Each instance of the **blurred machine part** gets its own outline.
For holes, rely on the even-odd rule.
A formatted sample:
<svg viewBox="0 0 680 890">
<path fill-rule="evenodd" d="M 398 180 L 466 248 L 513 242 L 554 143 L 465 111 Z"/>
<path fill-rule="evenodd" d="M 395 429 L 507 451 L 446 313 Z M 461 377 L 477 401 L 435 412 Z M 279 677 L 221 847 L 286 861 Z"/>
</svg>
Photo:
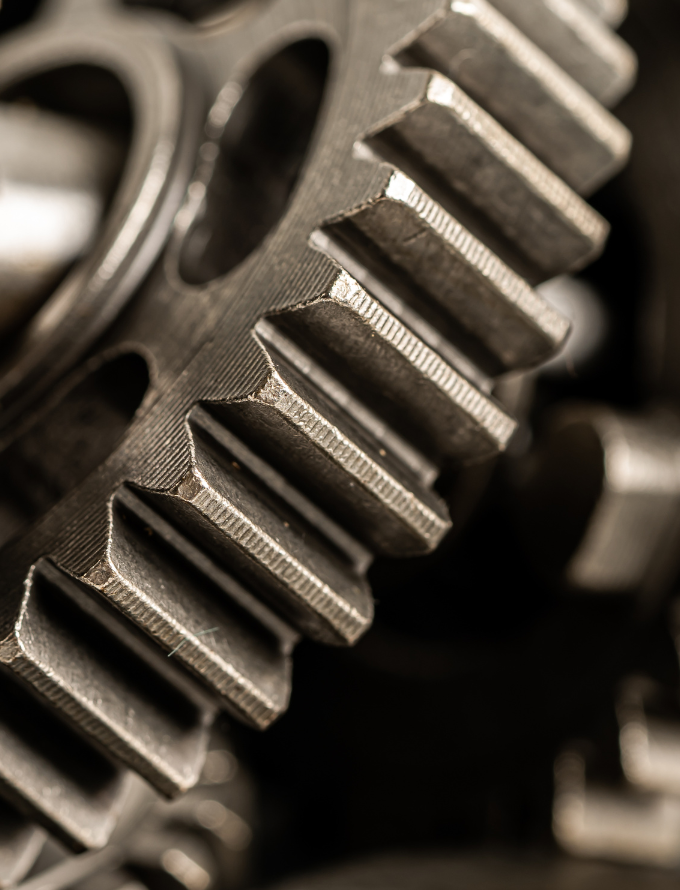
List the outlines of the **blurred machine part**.
<svg viewBox="0 0 680 890">
<path fill-rule="evenodd" d="M 673 413 L 659 410 L 638 416 L 627 415 L 607 407 L 573 404 L 561 406 L 550 420 L 525 469 L 522 487 L 527 529 L 540 564 L 577 588 L 602 593 L 659 589 L 668 584 L 677 570 L 676 544 L 680 530 L 680 423 Z"/>
<path fill-rule="evenodd" d="M 505 856 L 492 850 L 483 850 L 475 853 L 456 857 L 418 855 L 386 857 L 298 878 L 281 885 L 276 890 L 360 890 L 436 890 L 459 887 L 469 890 L 583 890 L 663 890 L 676 886 L 672 875 L 640 873 L 605 865 L 578 863 L 561 858 Z"/>
</svg>

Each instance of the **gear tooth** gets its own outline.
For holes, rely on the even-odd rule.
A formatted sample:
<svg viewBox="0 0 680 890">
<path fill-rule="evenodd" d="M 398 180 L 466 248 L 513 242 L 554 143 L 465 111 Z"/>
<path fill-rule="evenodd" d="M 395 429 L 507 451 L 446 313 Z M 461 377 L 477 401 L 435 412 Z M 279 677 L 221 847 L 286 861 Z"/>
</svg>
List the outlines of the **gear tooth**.
<svg viewBox="0 0 680 890">
<path fill-rule="evenodd" d="M 404 174 L 392 172 L 372 200 L 326 227 L 330 238 L 348 245 L 348 250 L 375 267 L 375 249 L 382 258 L 378 276 L 391 275 L 419 312 L 434 312 L 437 326 L 457 329 L 483 353 L 482 361 L 495 373 L 530 366 L 548 357 L 566 339 L 570 324 L 522 279 Z M 458 336 L 455 330 L 450 336 L 454 341 Z"/>
<path fill-rule="evenodd" d="M 637 59 L 632 49 L 600 19 L 576 0 L 492 0 L 494 6 L 578 83 L 605 106 L 612 106 L 632 88 L 637 72 Z"/>
<path fill-rule="evenodd" d="M 462 461 L 483 459 L 504 450 L 516 427 L 514 420 L 486 394 L 470 382 L 369 294 L 343 270 L 325 295 L 306 306 L 274 317 L 276 323 L 291 333 L 293 339 L 301 339 L 322 358 L 333 361 L 338 375 L 370 400 L 376 411 L 407 437 L 416 438 L 416 446 L 440 462 L 450 459 Z"/>
<path fill-rule="evenodd" d="M 45 837 L 44 832 L 27 818 L 21 814 L 8 803 L 0 800 L 0 888 L 7 888 L 15 886 L 19 881 L 23 879 L 37 858 L 42 848 Z"/>
<path fill-rule="evenodd" d="M 369 142 L 384 157 L 392 161 L 422 184 L 424 175 L 432 180 L 427 189 L 430 194 L 443 193 L 443 203 L 453 204 L 453 212 L 465 221 L 465 206 L 473 206 L 472 221 L 479 214 L 511 244 L 511 251 L 519 253 L 519 267 L 529 264 L 531 278 L 549 278 L 585 265 L 601 251 L 608 232 L 608 224 L 571 189 L 451 81 L 435 73 L 430 79 L 422 100 L 412 105 L 396 120 L 370 138 Z M 481 239 L 489 243 L 488 236 Z"/>
<path fill-rule="evenodd" d="M 128 767 L 135 770 L 163 793 L 171 797 L 192 787 L 200 777 L 214 709 L 182 688 L 161 654 L 135 639 L 117 616 L 105 611 L 68 576 L 46 561 L 40 561 L 32 572 L 14 628 L 15 651 L 6 655 L 9 667 L 44 698 L 78 731 Z"/>
<path fill-rule="evenodd" d="M 114 828 L 125 794 L 125 774 L 83 738 L 65 724 L 33 697 L 25 687 L 4 671 L 0 676 L 1 706 L 0 715 L 0 791 L 6 799 L 73 849 L 82 850 L 101 847 L 107 842 Z"/>
<path fill-rule="evenodd" d="M 434 68 L 457 83 L 577 192 L 588 193 L 618 172 L 629 157 L 631 138 L 629 131 L 601 105 L 485 0 L 448 0 L 446 14 L 436 18 L 398 56 L 401 62 Z"/>
<path fill-rule="evenodd" d="M 233 578 L 216 565 L 165 519 L 156 508 L 181 499 L 145 493 L 146 502 L 126 487 L 117 492 L 113 505 L 110 551 L 107 559 L 92 567 L 82 579 L 102 593 L 138 627 L 158 643 L 171 660 L 199 679 L 226 709 L 245 722 L 264 729 L 286 709 L 290 691 L 290 661 L 288 654 L 295 640 L 293 632 L 257 601 Z M 189 475 L 185 483 L 192 484 L 193 476 Z"/>
<path fill-rule="evenodd" d="M 221 407 L 221 414 L 244 437 L 255 441 L 262 452 L 317 503 L 339 518 L 355 534 L 379 552 L 395 555 L 422 554 L 435 548 L 451 527 L 445 504 L 427 488 L 415 473 L 388 452 L 394 446 L 395 434 L 373 416 L 368 430 L 337 406 L 339 401 L 347 407 L 350 394 L 316 364 L 310 375 L 310 358 L 271 323 L 263 322 L 256 328 L 259 336 L 266 344 L 274 369 L 268 381 L 252 396 Z M 437 470 L 409 448 L 411 462 L 426 473 Z M 325 395 L 318 384 L 321 380 L 327 381 Z M 362 420 L 369 412 L 362 406 Z"/>
<path fill-rule="evenodd" d="M 200 538 L 235 574 L 263 596 L 306 634 L 320 641 L 335 644 L 352 644 L 369 628 L 373 615 L 373 603 L 368 585 L 351 563 L 293 512 L 271 499 L 258 481 L 245 472 L 224 448 L 209 426 L 193 415 L 191 424 L 196 462 L 170 493 L 157 502 L 186 530 Z"/>
</svg>

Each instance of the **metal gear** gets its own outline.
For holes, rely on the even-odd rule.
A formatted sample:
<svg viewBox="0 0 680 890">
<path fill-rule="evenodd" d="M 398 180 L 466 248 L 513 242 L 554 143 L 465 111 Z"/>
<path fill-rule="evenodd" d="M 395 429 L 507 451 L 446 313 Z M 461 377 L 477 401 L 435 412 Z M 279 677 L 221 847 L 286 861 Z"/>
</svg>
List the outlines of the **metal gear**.
<svg viewBox="0 0 680 890">
<path fill-rule="evenodd" d="M 287 708 L 291 654 L 300 633 L 329 644 L 352 644 L 369 627 L 373 606 L 364 574 L 374 554 L 409 555 L 431 551 L 451 529 L 446 504 L 432 489 L 440 470 L 492 458 L 508 446 L 516 421 L 491 395 L 496 377 L 535 365 L 554 354 L 568 334 L 568 322 L 531 286 L 592 260 L 603 247 L 608 224 L 580 198 L 619 170 L 629 153 L 629 132 L 588 92 L 611 99 L 629 86 L 633 68 L 629 51 L 582 6 L 569 1 L 570 19 L 536 2 L 555 35 L 568 35 L 586 60 L 580 85 L 522 33 L 522 3 L 475 0 L 273 0 L 229 5 L 204 24 L 188 24 L 162 12 L 124 10 L 105 0 L 61 0 L 48 5 L 43 19 L 7 40 L 0 56 L 0 88 L 6 101 L 28 100 L 51 111 L 73 113 L 63 96 L 98 77 L 122 87 L 133 112 L 129 154 L 98 243 L 27 324 L 0 380 L 4 428 L 0 458 L 2 551 L 0 775 L 3 796 L 27 817 L 10 816 L 14 852 L 3 879 L 13 882 L 35 841 L 34 820 L 76 849 L 101 846 L 112 832 L 130 768 L 170 797 L 198 781 L 212 718 L 219 707 L 262 729 Z M 596 29 L 606 53 L 584 39 Z"/>
</svg>

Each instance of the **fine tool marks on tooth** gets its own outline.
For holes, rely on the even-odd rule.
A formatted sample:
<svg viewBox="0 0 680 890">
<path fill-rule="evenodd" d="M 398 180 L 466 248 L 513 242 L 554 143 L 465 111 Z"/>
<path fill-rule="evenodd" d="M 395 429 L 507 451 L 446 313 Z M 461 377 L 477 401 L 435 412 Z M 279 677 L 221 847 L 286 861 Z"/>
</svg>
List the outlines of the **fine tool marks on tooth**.
<svg viewBox="0 0 680 890">
<path fill-rule="evenodd" d="M 0 800 L 0 888 L 13 887 L 23 878 L 35 861 L 45 841 L 45 832 L 7 802 Z"/>
<path fill-rule="evenodd" d="M 629 154 L 631 138 L 626 128 L 486 0 L 450 0 L 428 26 L 396 54 L 403 63 L 433 68 L 454 81 L 579 193 L 589 193 L 621 169 Z"/>
<path fill-rule="evenodd" d="M 494 6 L 577 82 L 605 106 L 612 106 L 628 92 L 634 81 L 637 70 L 637 60 L 634 52 L 600 17 L 581 0 L 491 0 Z"/>
<path fill-rule="evenodd" d="M 402 172 L 383 172 L 370 201 L 327 225 L 327 232 L 371 263 L 371 251 L 374 257 L 373 266 L 388 262 L 388 268 L 400 272 L 402 280 L 412 283 L 410 294 L 415 308 L 437 313 L 441 323 L 448 324 L 453 338 L 457 337 L 457 327 L 481 354 L 477 362 L 486 365 L 494 373 L 530 366 L 544 360 L 565 340 L 569 329 L 568 322 L 511 269 Z M 410 291 L 403 290 L 408 300 Z"/>
<path fill-rule="evenodd" d="M 238 576 L 247 580 L 256 590 L 307 634 L 324 642 L 348 644 L 354 642 L 368 627 L 372 618 L 372 600 L 365 580 L 309 527 L 291 512 L 278 509 L 247 473 L 234 468 L 218 441 L 205 429 L 193 427 L 195 464 L 170 494 L 169 507 L 181 523 L 231 566 Z M 264 398 L 277 399 L 276 382 L 271 389 L 264 383 Z"/>
<path fill-rule="evenodd" d="M 276 462 L 301 489 L 342 519 L 350 530 L 380 553 L 421 553 L 433 550 L 450 527 L 445 505 L 421 484 L 396 458 L 370 440 L 370 435 L 320 392 L 311 380 L 303 377 L 286 362 L 282 355 L 295 349 L 295 345 L 271 323 L 261 323 L 256 330 L 269 349 L 273 367 L 267 381 L 252 396 L 224 407 L 225 417 L 245 435 L 256 440 L 272 462 Z M 295 316 L 287 319 L 295 327 Z M 385 444 L 394 441 L 390 435 Z"/>
<path fill-rule="evenodd" d="M 238 581 L 218 566 L 163 518 L 162 509 L 167 506 L 169 495 L 158 495 L 151 507 L 129 489 L 123 487 L 114 498 L 110 550 L 106 560 L 93 567 L 82 580 L 98 590 L 167 653 L 174 652 L 171 662 L 187 669 L 216 697 L 221 705 L 248 723 L 263 729 L 284 711 L 289 697 L 290 669 L 288 654 L 292 635 L 289 629 L 256 600 Z M 209 634 L 204 634 L 205 628 L 218 628 Z"/>
<path fill-rule="evenodd" d="M 160 652 L 134 637 L 128 626 L 85 593 L 77 583 L 46 561 L 41 561 L 31 575 L 15 622 L 13 639 L 2 647 L 0 658 L 21 678 L 43 696 L 79 731 L 127 766 L 137 771 L 161 792 L 171 797 L 189 789 L 197 782 L 205 753 L 210 723 L 214 716 L 214 707 L 202 702 L 183 684 L 181 675 L 164 664 Z"/>
<path fill-rule="evenodd" d="M 348 275 L 341 271 L 327 293 L 306 306 L 275 317 L 284 330 L 335 360 L 336 373 L 347 385 L 362 388 L 366 400 L 427 454 L 440 462 L 449 459 L 464 461 L 491 455 L 505 448 L 515 429 L 515 422 L 491 398 L 474 386 L 413 333 Z"/>
<path fill-rule="evenodd" d="M 608 230 L 606 222 L 560 179 L 478 105 L 456 84 L 439 74 L 432 74 L 420 100 L 389 125 L 380 129 L 368 141 L 382 156 L 394 161 L 405 171 L 429 175 L 441 203 L 452 205 L 453 216 L 463 213 L 470 218 L 482 240 L 490 241 L 496 229 L 510 245 L 510 255 L 517 254 L 520 268 L 526 267 L 534 279 L 547 278 L 568 270 L 574 271 L 593 259 L 602 249 Z"/>
</svg>

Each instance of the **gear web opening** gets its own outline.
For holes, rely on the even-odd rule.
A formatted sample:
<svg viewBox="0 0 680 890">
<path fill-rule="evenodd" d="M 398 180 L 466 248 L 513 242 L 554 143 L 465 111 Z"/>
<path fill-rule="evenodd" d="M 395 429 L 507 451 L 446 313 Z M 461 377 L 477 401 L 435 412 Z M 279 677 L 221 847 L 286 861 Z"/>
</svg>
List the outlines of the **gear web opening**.
<svg viewBox="0 0 680 890">
<path fill-rule="evenodd" d="M 211 170 L 203 209 L 197 222 L 189 233 L 180 258 L 180 274 L 188 284 L 204 284 L 230 272 L 244 261 L 264 240 L 284 215 L 307 156 L 323 101 L 330 60 L 328 46 L 320 39 L 306 39 L 288 46 L 270 58 L 253 74 L 229 116 L 218 142 L 219 151 Z"/>
</svg>

